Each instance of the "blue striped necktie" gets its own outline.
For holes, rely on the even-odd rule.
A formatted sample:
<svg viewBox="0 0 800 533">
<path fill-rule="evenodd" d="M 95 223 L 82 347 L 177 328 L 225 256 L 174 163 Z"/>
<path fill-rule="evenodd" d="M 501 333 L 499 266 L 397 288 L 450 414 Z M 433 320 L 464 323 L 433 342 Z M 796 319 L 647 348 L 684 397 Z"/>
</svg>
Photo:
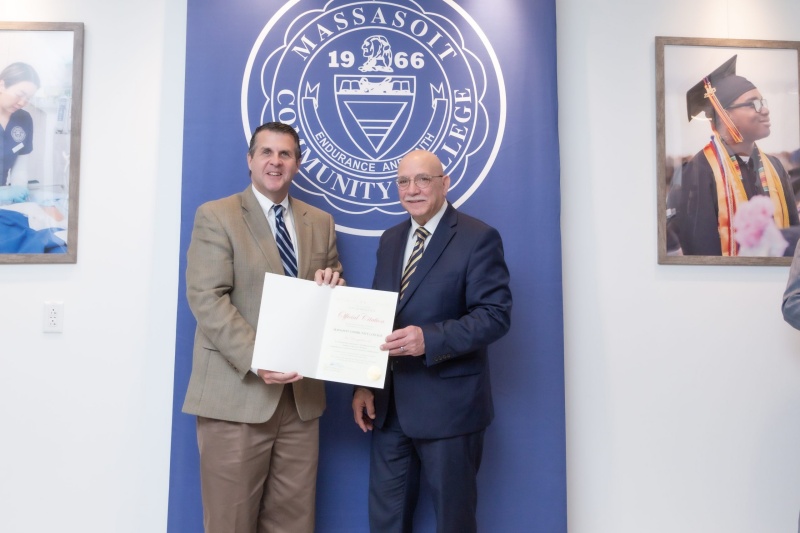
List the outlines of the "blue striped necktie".
<svg viewBox="0 0 800 533">
<path fill-rule="evenodd" d="M 408 286 L 411 275 L 413 274 L 421 257 L 424 250 L 424 244 L 425 240 L 431 233 L 425 228 L 420 225 L 415 232 L 416 241 L 411 254 L 409 258 L 401 279 L 400 292 L 399 298 L 402 299 L 405 291 Z"/>
<path fill-rule="evenodd" d="M 288 276 L 297 277 L 298 271 L 296 258 L 291 239 L 286 227 L 283 217 L 283 205 L 277 204 L 273 206 L 275 215 L 275 223 L 276 229 L 275 234 L 275 238 L 279 251 L 285 274 Z"/>
</svg>

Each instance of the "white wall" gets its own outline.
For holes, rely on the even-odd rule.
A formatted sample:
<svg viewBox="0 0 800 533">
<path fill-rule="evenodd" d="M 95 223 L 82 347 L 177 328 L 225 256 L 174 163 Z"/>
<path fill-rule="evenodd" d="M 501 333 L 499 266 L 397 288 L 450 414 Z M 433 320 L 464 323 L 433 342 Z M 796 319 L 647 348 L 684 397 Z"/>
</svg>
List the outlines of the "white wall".
<svg viewBox="0 0 800 533">
<path fill-rule="evenodd" d="M 655 74 L 655 35 L 800 41 L 800 4 L 796 0 L 628 1 L 557 0 L 566 355 L 568 492 L 570 533 L 796 532 L 800 500 L 800 334 L 784 323 L 779 309 L 788 267 L 661 266 L 657 265 Z"/>
<path fill-rule="evenodd" d="M 0 265 L 0 503 L 0 532 L 164 532 L 166 523 L 174 350 L 181 168 L 186 0 L 69 0 L 0 0 L 0 17 L 5 21 L 64 21 L 85 23 L 85 38 L 78 264 L 72 265 Z M 42 334 L 42 305 L 48 299 L 65 301 L 65 326 L 63 334 Z"/>
<path fill-rule="evenodd" d="M 794 0 L 689 1 L 557 0 L 558 17 L 567 399 L 569 521 L 571 533 L 794 531 L 800 502 L 800 335 L 781 321 L 780 300 L 787 273 L 786 267 L 658 266 L 656 259 L 655 35 L 800 40 L 800 5 Z M 186 0 L 70 0 L 0 0 L 3 21 L 81 21 L 86 23 L 79 254 L 77 265 L 0 265 L 0 531 L 157 532 L 165 530 L 168 480 L 180 193 L 183 75 Z M 65 301 L 65 333 L 58 335 L 41 333 L 42 301 L 50 299 Z"/>
</svg>

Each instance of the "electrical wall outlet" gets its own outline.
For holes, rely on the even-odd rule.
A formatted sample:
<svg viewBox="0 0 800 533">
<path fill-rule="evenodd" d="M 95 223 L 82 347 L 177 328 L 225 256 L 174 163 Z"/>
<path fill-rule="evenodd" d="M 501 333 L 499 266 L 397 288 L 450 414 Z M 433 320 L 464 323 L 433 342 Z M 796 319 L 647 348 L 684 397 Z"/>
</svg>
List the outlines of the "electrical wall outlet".
<svg viewBox="0 0 800 533">
<path fill-rule="evenodd" d="M 64 303 L 61 301 L 45 301 L 43 311 L 43 331 L 46 333 L 59 333 L 63 332 L 64 311 Z"/>
</svg>

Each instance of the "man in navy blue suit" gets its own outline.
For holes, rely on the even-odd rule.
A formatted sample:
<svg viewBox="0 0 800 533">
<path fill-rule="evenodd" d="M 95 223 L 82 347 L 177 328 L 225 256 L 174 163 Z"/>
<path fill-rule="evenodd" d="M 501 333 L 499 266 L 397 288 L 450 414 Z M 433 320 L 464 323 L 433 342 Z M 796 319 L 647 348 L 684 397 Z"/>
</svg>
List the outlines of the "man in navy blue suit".
<svg viewBox="0 0 800 533">
<path fill-rule="evenodd" d="M 476 531 L 477 485 L 476 478 L 481 460 L 485 429 L 494 418 L 487 347 L 509 331 L 512 300 L 501 238 L 495 229 L 456 210 L 445 198 L 451 181 L 438 158 L 430 152 L 419 150 L 407 154 L 399 164 L 397 182 L 400 200 L 411 218 L 385 231 L 380 239 L 373 289 L 400 292 L 393 331 L 380 348 L 389 352 L 389 368 L 384 389 L 356 388 L 352 404 L 355 421 L 363 431 L 373 430 L 370 462 L 369 507 L 370 530 L 374 533 L 411 532 L 421 475 L 431 488 L 439 533 L 468 533 Z"/>
</svg>

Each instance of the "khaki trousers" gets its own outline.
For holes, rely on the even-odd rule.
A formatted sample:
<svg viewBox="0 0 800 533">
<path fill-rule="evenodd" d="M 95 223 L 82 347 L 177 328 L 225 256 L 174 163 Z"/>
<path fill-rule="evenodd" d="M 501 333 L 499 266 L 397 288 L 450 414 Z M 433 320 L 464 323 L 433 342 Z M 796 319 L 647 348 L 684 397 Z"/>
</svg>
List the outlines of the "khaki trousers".
<svg viewBox="0 0 800 533">
<path fill-rule="evenodd" d="M 197 432 L 200 457 L 201 484 L 205 533 L 314 533 L 315 497 L 319 444 L 319 419 L 303 422 L 298 416 L 291 385 L 285 387 L 276 411 L 269 421 L 258 424 L 250 424 L 197 417 Z"/>
</svg>

